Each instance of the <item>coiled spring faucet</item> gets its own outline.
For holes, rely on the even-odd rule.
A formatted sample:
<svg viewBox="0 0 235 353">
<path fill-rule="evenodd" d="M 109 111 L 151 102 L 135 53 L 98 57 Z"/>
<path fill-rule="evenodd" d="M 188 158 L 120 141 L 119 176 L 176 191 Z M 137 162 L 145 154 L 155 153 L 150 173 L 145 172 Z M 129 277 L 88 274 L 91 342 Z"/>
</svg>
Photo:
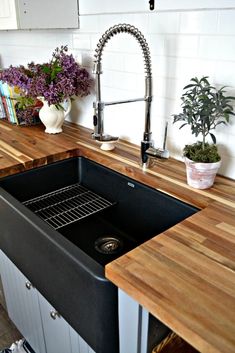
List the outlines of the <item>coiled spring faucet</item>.
<svg viewBox="0 0 235 353">
<path fill-rule="evenodd" d="M 94 64 L 94 72 L 96 76 L 96 100 L 93 104 L 94 112 L 93 120 L 94 128 L 93 138 L 101 142 L 108 142 L 115 141 L 119 138 L 104 134 L 104 107 L 110 105 L 128 103 L 140 101 L 145 101 L 145 127 L 142 141 L 141 142 L 141 165 L 144 167 L 148 167 L 149 163 L 149 157 L 168 158 L 168 152 L 163 149 L 155 149 L 153 145 L 151 129 L 151 113 L 152 91 L 152 83 L 151 60 L 149 47 L 142 33 L 135 27 L 129 24 L 118 24 L 108 29 L 101 37 L 97 45 Z M 107 102 L 102 101 L 101 96 L 101 81 L 100 76 L 102 73 L 102 67 L 101 62 L 103 50 L 108 41 L 115 35 L 120 33 L 129 33 L 135 37 L 140 45 L 143 54 L 145 67 L 145 94 L 143 98 L 140 98 Z"/>
</svg>

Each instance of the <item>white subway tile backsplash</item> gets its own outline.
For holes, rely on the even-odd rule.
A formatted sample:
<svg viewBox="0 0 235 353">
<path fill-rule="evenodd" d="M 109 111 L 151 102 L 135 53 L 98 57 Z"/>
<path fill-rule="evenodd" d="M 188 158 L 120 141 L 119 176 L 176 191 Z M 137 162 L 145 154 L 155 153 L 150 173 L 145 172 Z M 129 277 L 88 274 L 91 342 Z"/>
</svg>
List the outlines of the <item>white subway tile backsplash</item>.
<svg viewBox="0 0 235 353">
<path fill-rule="evenodd" d="M 6 63 L 5 67 L 10 65 L 11 64 L 12 64 L 11 60 L 13 60 L 10 58 L 14 58 L 14 65 L 25 65 L 30 62 L 33 61 L 42 63 L 49 60 L 51 57 L 52 53 L 55 48 L 51 49 L 43 47 L 38 47 L 36 51 L 34 47 L 33 52 L 31 47 L 21 46 L 19 51 L 18 49 L 16 57 L 16 50 L 15 46 L 9 46 L 8 49 L 8 55 L 7 55 L 10 61 L 10 62 Z M 40 59 L 38 56 L 38 50 L 40 50 Z"/>
<path fill-rule="evenodd" d="M 154 76 L 157 77 L 172 77 L 172 74 L 171 67 L 175 67 L 175 63 L 176 59 L 171 57 L 161 56 L 156 55 L 152 55 L 151 57 L 152 65 L 152 71 Z"/>
<path fill-rule="evenodd" d="M 165 36 L 160 34 L 149 34 L 147 37 L 147 42 L 149 46 L 151 55 L 157 55 L 159 56 L 164 55 L 164 56 L 168 54 L 166 54 L 165 45 Z"/>
<path fill-rule="evenodd" d="M 225 176 L 230 178 L 235 179 L 235 158 L 229 157 L 225 155 L 221 155 L 222 160 L 222 164 L 218 173 Z"/>
<path fill-rule="evenodd" d="M 94 54 L 95 54 L 95 50 L 99 41 L 100 37 L 101 37 L 101 33 L 98 33 L 90 35 L 91 50 L 93 53 Z"/>
<path fill-rule="evenodd" d="M 203 59 L 205 59 L 231 61 L 235 60 L 235 36 L 200 36 L 199 47 L 198 56 Z"/>
<path fill-rule="evenodd" d="M 212 60 L 203 60 L 195 58 L 177 58 L 175 65 L 176 66 L 171 69 L 172 73 L 176 78 L 181 79 L 183 86 L 184 86 L 189 83 L 190 79 L 196 76 L 199 77 L 205 76 L 214 77 L 215 67 L 216 63 Z"/>
<path fill-rule="evenodd" d="M 199 9 L 211 9 L 218 8 L 235 7 L 235 0 L 199 0 L 195 1 L 183 0 L 166 0 L 162 1 L 159 1 L 159 4 L 157 5 L 157 9 L 162 10 L 167 10 L 165 9 L 174 10 Z"/>
<path fill-rule="evenodd" d="M 140 54 L 141 52 L 139 44 L 137 41 L 131 34 L 127 33 L 121 33 L 121 34 L 114 36 L 107 44 L 107 49 L 110 51 L 128 53 L 135 53 Z"/>
<path fill-rule="evenodd" d="M 216 83 L 221 85 L 230 86 L 227 90 L 232 91 L 231 94 L 235 95 L 234 81 L 235 71 L 235 60 L 233 61 L 229 61 L 225 63 L 224 61 L 217 61 L 215 64 L 215 77 L 214 75 L 215 81 Z"/>
<path fill-rule="evenodd" d="M 104 117 L 104 130 L 109 134 L 123 138 L 135 143 L 139 144 L 143 137 L 144 127 L 144 109 L 145 107 L 143 102 L 135 102 L 137 103 L 124 104 L 117 106 L 118 105 L 108 106 L 105 108 Z"/>
<path fill-rule="evenodd" d="M 165 11 L 134 13 L 126 12 L 110 14 L 90 15 L 80 16 L 80 30 L 0 31 L 0 62 L 2 66 L 25 64 L 33 60 L 37 62 L 48 61 L 55 47 L 67 44 L 74 55 L 82 58 L 82 64 L 91 69 L 93 64 L 95 49 L 102 34 L 110 27 L 119 23 L 129 23 L 137 27 L 142 32 L 148 43 L 152 60 L 153 91 L 152 114 L 152 131 L 156 146 L 161 146 L 163 141 L 165 122 L 169 121 L 167 146 L 170 151 L 171 156 L 180 159 L 184 145 L 195 141 L 188 126 L 179 131 L 179 124 L 172 124 L 172 115 L 181 112 L 181 96 L 184 88 L 192 77 L 209 76 L 211 84 L 230 86 L 228 94 L 235 95 L 235 10 L 221 10 L 215 5 L 217 9 L 194 11 L 195 3 L 190 5 L 188 0 L 181 1 L 189 11 L 173 11 L 174 6 L 173 0 L 164 3 Z M 104 73 L 101 78 L 102 90 L 102 99 L 110 101 L 144 96 L 144 64 L 141 49 L 134 37 L 129 34 L 121 34 L 113 37 L 104 48 L 102 63 Z M 119 136 L 138 144 L 142 138 L 144 127 L 144 114 L 145 106 L 144 102 L 132 103 L 105 107 L 105 129 L 108 133 Z M 235 118 L 231 118 L 231 123 L 228 127 L 220 126 L 216 131 L 220 151 L 223 157 L 223 163 L 220 173 L 235 179 Z M 94 94 L 74 103 L 70 119 L 74 122 L 92 128 L 92 119 Z M 168 5 L 171 11 L 165 10 Z M 200 1 L 201 7 L 204 2 Z"/>
<path fill-rule="evenodd" d="M 159 12 L 150 14 L 149 19 L 149 32 L 152 33 L 160 34 L 171 33 L 179 33 L 180 15 L 178 12 L 174 12 L 158 13 Z"/>
<path fill-rule="evenodd" d="M 140 86 L 138 85 L 139 79 L 139 78 L 136 74 L 132 73 L 124 72 L 122 72 L 107 70 L 103 73 L 102 78 L 102 82 L 104 86 L 110 87 L 121 90 L 126 91 L 126 95 L 129 95 L 128 91 L 138 92 L 141 91 L 143 92 L 144 82 L 144 76 L 141 78 L 143 82 L 142 87 Z M 129 98 L 129 96 L 126 97 Z"/>
<path fill-rule="evenodd" d="M 181 12 L 180 15 L 180 33 L 189 34 L 214 34 L 217 32 L 218 22 L 218 12 L 216 11 L 203 11 L 205 12 L 199 11 L 191 11 L 189 12 Z"/>
<path fill-rule="evenodd" d="M 111 27 L 115 25 L 123 22 L 122 17 L 122 15 L 118 14 L 113 14 L 109 15 L 106 14 L 102 15 L 97 15 L 98 21 L 98 29 L 101 34 L 107 30 Z"/>
<path fill-rule="evenodd" d="M 230 114 L 230 119 L 228 124 L 226 126 L 223 124 L 220 125 L 222 126 L 217 126 L 216 130 L 216 134 L 218 142 L 220 142 L 226 145 L 227 141 L 228 142 L 230 147 L 228 148 L 233 152 L 234 158 L 235 156 L 235 116 L 231 115 Z"/>
<path fill-rule="evenodd" d="M 105 52 L 103 56 L 102 63 L 102 67 L 104 70 L 108 70 L 125 71 L 130 71 L 131 73 L 131 70 L 126 70 L 125 67 L 125 59 L 127 55 L 123 55 L 123 53 L 115 53 Z"/>
<path fill-rule="evenodd" d="M 16 66 L 23 63 L 24 65 L 24 63 L 22 60 L 19 64 L 19 58 L 17 57 L 7 55 L 7 56 L 2 57 L 1 55 L 0 58 L 0 68 L 6 68 L 10 65 Z M 26 61 L 25 63 L 27 63 Z"/>
<path fill-rule="evenodd" d="M 121 15 L 118 23 L 127 23 L 132 25 L 136 27 L 142 32 L 144 36 L 146 36 L 148 32 L 149 16 L 151 16 L 152 15 L 148 13 L 134 14 L 126 13 L 128 14 L 123 14 Z"/>
<path fill-rule="evenodd" d="M 220 11 L 218 18 L 218 33 L 225 35 L 235 35 L 235 9 L 230 10 Z"/>
<path fill-rule="evenodd" d="M 190 57 L 196 57 L 198 53 L 199 37 L 200 36 L 194 35 L 167 35 L 165 39 L 165 55 L 169 56 Z"/>
<path fill-rule="evenodd" d="M 91 39 L 89 35 L 85 34 L 74 34 L 73 37 L 73 46 L 75 49 L 86 50 L 91 50 Z"/>
<path fill-rule="evenodd" d="M 156 77 L 154 74 L 153 76 L 153 92 L 154 96 L 158 96 L 164 98 L 171 99 L 175 99 L 177 96 L 177 91 L 178 81 L 175 79 L 164 77 Z"/>
<path fill-rule="evenodd" d="M 152 108 L 153 120 L 155 116 L 159 116 L 167 121 L 170 121 L 172 118 L 172 113 L 173 115 L 176 111 L 176 101 L 172 99 L 164 97 L 163 99 L 161 96 L 156 95 L 154 96 L 153 97 Z"/>
<path fill-rule="evenodd" d="M 82 32 L 89 33 L 97 33 L 99 30 L 99 23 L 98 16 L 80 16 L 79 20 L 80 26 L 79 32 L 82 33 Z"/>
<path fill-rule="evenodd" d="M 31 31 L 13 31 L 14 33 L 13 35 L 11 31 L 8 32 L 4 31 L 0 33 L 0 46 L 5 48 L 4 52 L 9 53 L 9 51 L 14 51 L 15 56 L 22 56 L 22 51 L 27 50 L 28 59 L 29 61 L 31 56 L 36 55 L 39 59 L 45 52 L 49 52 L 48 53 L 47 61 L 48 60 L 52 52 L 56 47 L 67 44 L 71 49 L 72 43 L 73 34 L 70 30 L 66 33 L 59 31 L 47 31 L 43 30 L 34 31 L 36 35 L 32 35 Z"/>
<path fill-rule="evenodd" d="M 224 135 L 224 136 L 221 134 L 216 134 L 219 152 L 221 155 L 226 156 L 230 158 L 235 158 L 235 136 L 228 134 Z"/>
<path fill-rule="evenodd" d="M 141 51 L 138 55 L 136 54 L 122 54 L 122 57 L 124 61 L 124 71 L 130 72 L 138 74 L 142 73 L 144 76 L 144 59 L 141 53 Z"/>
<path fill-rule="evenodd" d="M 187 71 L 187 76 L 191 78 L 197 76 L 197 77 L 208 76 L 210 81 L 214 81 L 214 80 L 216 61 L 212 60 L 204 60 L 198 59 L 196 63 L 194 60 L 191 64 L 192 65 L 186 65 L 186 64 L 181 67 L 182 71 L 185 70 L 186 73 Z"/>
</svg>

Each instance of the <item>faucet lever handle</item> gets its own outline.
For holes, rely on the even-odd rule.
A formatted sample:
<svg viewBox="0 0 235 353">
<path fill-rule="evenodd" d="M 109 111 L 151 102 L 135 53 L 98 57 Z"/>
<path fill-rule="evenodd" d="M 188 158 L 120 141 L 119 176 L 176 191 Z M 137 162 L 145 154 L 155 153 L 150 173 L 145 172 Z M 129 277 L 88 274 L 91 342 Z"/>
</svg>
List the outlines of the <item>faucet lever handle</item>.
<svg viewBox="0 0 235 353">
<path fill-rule="evenodd" d="M 151 147 L 147 149 L 145 153 L 149 156 L 152 157 L 160 158 L 164 159 L 168 159 L 169 157 L 169 151 L 165 149 L 159 148 L 157 148 Z"/>
<path fill-rule="evenodd" d="M 167 121 L 165 125 L 164 138 L 163 145 L 163 149 L 166 149 L 166 145 L 167 135 L 168 127 L 168 123 Z"/>
<path fill-rule="evenodd" d="M 93 123 L 94 127 L 96 127 L 98 123 L 97 115 L 93 115 Z"/>
</svg>

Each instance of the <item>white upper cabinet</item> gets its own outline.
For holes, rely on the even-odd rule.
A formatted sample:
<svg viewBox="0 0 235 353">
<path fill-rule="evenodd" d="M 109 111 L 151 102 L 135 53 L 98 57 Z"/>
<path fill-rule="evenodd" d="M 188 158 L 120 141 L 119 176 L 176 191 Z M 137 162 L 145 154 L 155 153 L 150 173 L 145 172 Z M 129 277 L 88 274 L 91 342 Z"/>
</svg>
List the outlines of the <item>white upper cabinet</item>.
<svg viewBox="0 0 235 353">
<path fill-rule="evenodd" d="M 0 13 L 0 29 L 40 29 L 63 28 L 79 28 L 78 0 L 39 0 L 1 0 Z"/>
<path fill-rule="evenodd" d="M 78 28 L 78 4 L 77 0 L 39 0 L 17 0 L 18 4 L 19 28 L 24 29 L 28 29 L 59 28 Z"/>
<path fill-rule="evenodd" d="M 16 11 L 15 0 L 1 0 L 0 11 L 0 30 L 7 29 L 16 29 L 18 28 Z"/>
<path fill-rule="evenodd" d="M 117 13 L 133 12 L 150 11 L 149 4 L 149 0 L 120 0 L 116 1 L 104 0 L 79 0 L 79 11 L 80 15 L 86 14 Z M 231 7 L 235 6 L 235 0 L 176 0 L 155 0 L 154 11 L 168 10 L 189 9 L 215 8 L 224 8 Z"/>
</svg>

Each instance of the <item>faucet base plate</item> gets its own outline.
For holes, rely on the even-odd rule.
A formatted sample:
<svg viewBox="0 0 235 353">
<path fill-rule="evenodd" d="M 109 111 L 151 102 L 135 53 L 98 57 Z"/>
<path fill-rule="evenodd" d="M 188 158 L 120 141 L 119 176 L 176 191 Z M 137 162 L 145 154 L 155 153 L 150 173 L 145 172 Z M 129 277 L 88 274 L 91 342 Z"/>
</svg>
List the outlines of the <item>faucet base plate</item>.
<svg viewBox="0 0 235 353">
<path fill-rule="evenodd" d="M 96 140 L 96 142 L 100 144 L 100 149 L 104 150 L 105 151 L 110 151 L 115 149 L 116 142 L 118 141 L 118 137 L 117 140 L 106 141 L 102 141 Z"/>
</svg>

